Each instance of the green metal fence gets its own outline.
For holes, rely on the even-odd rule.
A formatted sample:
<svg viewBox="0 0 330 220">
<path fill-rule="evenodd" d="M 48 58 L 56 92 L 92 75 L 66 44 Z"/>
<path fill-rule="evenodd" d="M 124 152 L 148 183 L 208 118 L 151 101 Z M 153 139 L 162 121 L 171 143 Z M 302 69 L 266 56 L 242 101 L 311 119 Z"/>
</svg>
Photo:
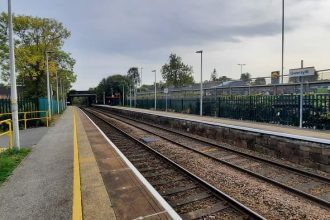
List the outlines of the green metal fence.
<svg viewBox="0 0 330 220">
<path fill-rule="evenodd" d="M 44 112 L 35 112 L 36 111 L 48 111 L 48 105 L 47 98 L 43 98 L 25 99 L 20 98 L 19 100 L 18 98 L 18 108 L 19 112 L 34 112 L 35 113 L 29 113 L 29 117 L 37 118 L 41 118 L 46 117 L 46 113 Z M 0 114 L 7 113 L 11 113 L 11 106 L 10 99 L 0 99 Z M 45 121 L 46 120 L 32 120 L 27 122 L 27 127 L 35 126 L 44 125 Z M 57 102 L 56 100 L 52 100 L 51 105 L 52 111 L 52 115 L 57 114 Z M 8 114 L 0 116 L 0 120 L 5 120 L 11 118 L 11 114 Z M 64 105 L 63 102 L 59 102 L 60 106 L 60 113 L 62 113 L 62 109 L 64 109 Z M 25 114 L 19 114 L 19 119 L 23 119 L 24 115 Z M 22 126 L 22 123 L 20 123 L 20 126 Z M 1 126 L 0 129 L 1 131 Z"/>
<path fill-rule="evenodd" d="M 48 103 L 47 98 L 39 98 L 38 101 L 39 110 L 42 111 L 48 111 Z M 58 112 L 58 105 L 57 101 L 53 99 L 51 103 L 51 109 L 52 115 L 57 114 Z M 59 104 L 59 113 L 62 113 L 62 109 L 64 109 L 64 103 L 60 101 Z"/>
<path fill-rule="evenodd" d="M 18 108 L 20 112 L 33 111 L 38 111 L 38 99 L 18 99 Z M 0 113 L 10 113 L 11 111 L 11 106 L 10 99 L 0 99 Z"/>
<path fill-rule="evenodd" d="M 243 120 L 262 122 L 295 126 L 299 126 L 299 113 L 300 107 L 299 103 L 300 97 L 299 95 L 277 95 L 275 96 L 235 96 L 205 97 L 203 101 L 203 115 L 220 117 Z M 330 94 L 310 94 L 308 95 L 304 95 L 303 104 L 303 127 L 322 129 L 330 129 Z M 198 115 L 200 102 L 199 98 L 168 98 L 167 105 L 168 111 L 178 112 Z M 138 99 L 136 106 L 139 108 L 150 109 L 154 108 L 154 99 Z M 165 110 L 166 106 L 166 101 L 163 97 L 157 100 L 157 110 Z"/>
</svg>

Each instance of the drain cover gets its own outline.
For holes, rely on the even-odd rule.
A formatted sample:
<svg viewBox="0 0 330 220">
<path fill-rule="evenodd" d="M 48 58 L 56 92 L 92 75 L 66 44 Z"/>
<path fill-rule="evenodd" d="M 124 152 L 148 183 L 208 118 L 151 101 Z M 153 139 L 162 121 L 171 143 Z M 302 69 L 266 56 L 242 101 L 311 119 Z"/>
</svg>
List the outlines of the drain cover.
<svg viewBox="0 0 330 220">
<path fill-rule="evenodd" d="M 159 141 L 160 139 L 156 137 L 151 136 L 147 136 L 147 137 L 142 138 L 142 142 L 143 140 L 145 143 L 149 143 Z"/>
</svg>

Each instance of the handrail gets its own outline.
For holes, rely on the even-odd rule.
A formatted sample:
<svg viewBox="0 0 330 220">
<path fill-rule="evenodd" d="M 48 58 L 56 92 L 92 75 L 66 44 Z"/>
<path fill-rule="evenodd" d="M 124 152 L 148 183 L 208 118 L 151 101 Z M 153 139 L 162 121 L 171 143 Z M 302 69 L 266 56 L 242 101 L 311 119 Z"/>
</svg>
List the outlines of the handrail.
<svg viewBox="0 0 330 220">
<path fill-rule="evenodd" d="M 24 128 L 26 131 L 27 127 L 27 121 L 32 120 L 46 119 L 46 124 L 48 128 L 49 124 L 49 116 L 48 111 L 28 111 L 26 112 L 18 112 L 18 114 L 24 114 L 23 119 L 19 119 L 18 121 L 24 121 Z M 45 117 L 29 118 L 27 118 L 28 113 L 29 114 L 33 114 L 34 113 L 45 113 L 46 115 Z M 10 115 L 13 113 L 1 113 L 0 116 Z"/>
<path fill-rule="evenodd" d="M 8 148 L 12 148 L 13 144 L 12 143 L 12 121 L 11 119 L 8 119 L 0 121 L 0 125 L 3 124 L 7 124 L 9 129 L 8 130 L 8 131 L 1 133 L 0 132 L 0 137 L 3 136 L 8 135 L 9 139 L 9 144 Z M 5 150 L 7 148 L 0 148 L 0 152 Z"/>
</svg>

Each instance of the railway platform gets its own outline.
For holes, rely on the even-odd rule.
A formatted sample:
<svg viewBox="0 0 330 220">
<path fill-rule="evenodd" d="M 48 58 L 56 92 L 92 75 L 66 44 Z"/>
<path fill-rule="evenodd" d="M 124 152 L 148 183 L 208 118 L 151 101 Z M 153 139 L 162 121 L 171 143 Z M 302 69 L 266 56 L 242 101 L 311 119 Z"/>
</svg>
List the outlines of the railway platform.
<svg viewBox="0 0 330 220">
<path fill-rule="evenodd" d="M 114 144 L 95 125 L 82 111 L 75 107 L 69 107 L 59 119 L 54 126 L 49 128 L 38 142 L 32 148 L 32 152 L 16 169 L 13 174 L 0 188 L 0 219 L 77 219 L 81 218 L 86 219 L 172 219 L 178 214 L 168 205 L 142 176 L 118 150 Z"/>
<path fill-rule="evenodd" d="M 156 111 L 143 109 L 120 107 L 113 107 L 106 105 L 97 105 L 98 107 L 110 109 L 113 112 L 130 117 L 181 130 L 194 134 L 209 138 L 239 147 L 282 159 L 311 168 L 323 171 L 330 172 L 330 131 L 320 131 L 309 129 L 301 129 L 287 126 L 275 125 L 270 124 L 210 117 L 200 116 L 169 112 Z"/>
</svg>

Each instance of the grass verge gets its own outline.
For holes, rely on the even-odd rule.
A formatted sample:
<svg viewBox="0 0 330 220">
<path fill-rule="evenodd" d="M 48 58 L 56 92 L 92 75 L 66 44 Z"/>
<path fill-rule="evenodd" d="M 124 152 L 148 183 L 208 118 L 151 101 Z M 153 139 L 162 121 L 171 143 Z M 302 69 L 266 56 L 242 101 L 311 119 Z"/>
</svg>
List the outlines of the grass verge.
<svg viewBox="0 0 330 220">
<path fill-rule="evenodd" d="M 31 149 L 23 148 L 19 150 L 15 149 L 9 149 L 1 153 L 0 154 L 0 185 L 11 175 L 13 171 L 26 156 L 30 153 Z"/>
</svg>

